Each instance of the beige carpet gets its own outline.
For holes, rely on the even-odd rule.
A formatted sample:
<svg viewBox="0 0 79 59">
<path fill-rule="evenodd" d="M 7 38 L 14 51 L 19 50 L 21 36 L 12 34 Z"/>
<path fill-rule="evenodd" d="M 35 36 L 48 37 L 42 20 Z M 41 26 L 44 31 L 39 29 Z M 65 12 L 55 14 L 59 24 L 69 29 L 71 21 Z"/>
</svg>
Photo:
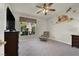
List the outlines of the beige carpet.
<svg viewBox="0 0 79 59">
<path fill-rule="evenodd" d="M 20 40 L 19 43 L 19 56 L 79 56 L 79 49 L 74 47 L 73 48 L 69 45 L 62 43 L 52 40 L 48 40 L 47 42 L 41 41 L 37 38 L 28 38 L 30 39 Z"/>
</svg>

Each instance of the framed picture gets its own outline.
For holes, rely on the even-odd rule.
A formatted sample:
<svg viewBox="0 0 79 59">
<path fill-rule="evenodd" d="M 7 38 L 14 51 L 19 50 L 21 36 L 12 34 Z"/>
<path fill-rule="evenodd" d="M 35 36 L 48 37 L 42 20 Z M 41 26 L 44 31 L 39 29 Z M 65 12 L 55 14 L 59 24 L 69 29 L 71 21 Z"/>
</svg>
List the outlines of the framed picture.
<svg viewBox="0 0 79 59">
<path fill-rule="evenodd" d="M 56 23 L 67 21 L 69 22 L 70 21 L 74 19 L 74 18 L 71 17 L 71 18 L 67 15 L 60 15 L 62 16 L 58 16 L 58 19 Z"/>
<path fill-rule="evenodd" d="M 58 17 L 58 22 L 61 22 L 69 20 L 69 17 L 67 15 L 63 15 Z"/>
</svg>

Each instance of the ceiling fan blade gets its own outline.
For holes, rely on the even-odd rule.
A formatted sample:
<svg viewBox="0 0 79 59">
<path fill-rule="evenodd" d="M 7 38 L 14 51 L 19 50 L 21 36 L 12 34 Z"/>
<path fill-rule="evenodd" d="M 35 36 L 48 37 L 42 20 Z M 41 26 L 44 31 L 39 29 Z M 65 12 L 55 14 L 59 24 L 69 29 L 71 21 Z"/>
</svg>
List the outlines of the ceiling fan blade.
<svg viewBox="0 0 79 59">
<path fill-rule="evenodd" d="M 38 14 L 43 11 L 41 10 L 36 13 Z"/>
<path fill-rule="evenodd" d="M 49 3 L 48 5 L 49 7 L 54 3 Z"/>
<path fill-rule="evenodd" d="M 37 6 L 35 7 L 42 8 L 41 6 Z"/>
<path fill-rule="evenodd" d="M 49 9 L 49 11 L 57 11 L 54 9 Z"/>
<path fill-rule="evenodd" d="M 45 15 L 47 15 L 47 12 L 45 12 Z"/>
<path fill-rule="evenodd" d="M 75 11 L 77 10 L 73 10 L 73 13 L 77 12 Z"/>
<path fill-rule="evenodd" d="M 46 3 L 44 3 L 43 7 L 46 7 Z"/>
<path fill-rule="evenodd" d="M 70 11 L 72 8 L 70 7 L 66 12 L 66 13 Z"/>
</svg>

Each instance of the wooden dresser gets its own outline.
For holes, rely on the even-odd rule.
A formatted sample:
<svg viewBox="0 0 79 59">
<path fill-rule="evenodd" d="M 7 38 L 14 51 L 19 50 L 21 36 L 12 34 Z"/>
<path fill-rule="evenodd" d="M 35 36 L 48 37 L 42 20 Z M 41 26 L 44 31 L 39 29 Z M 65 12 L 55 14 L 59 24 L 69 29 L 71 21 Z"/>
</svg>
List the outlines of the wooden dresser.
<svg viewBox="0 0 79 59">
<path fill-rule="evenodd" d="M 79 48 L 79 35 L 72 35 L 72 47 L 76 47 Z"/>
<path fill-rule="evenodd" d="M 18 56 L 18 42 L 19 32 L 4 32 L 4 39 L 6 42 L 4 49 L 5 53 L 4 51 L 5 56 Z"/>
</svg>

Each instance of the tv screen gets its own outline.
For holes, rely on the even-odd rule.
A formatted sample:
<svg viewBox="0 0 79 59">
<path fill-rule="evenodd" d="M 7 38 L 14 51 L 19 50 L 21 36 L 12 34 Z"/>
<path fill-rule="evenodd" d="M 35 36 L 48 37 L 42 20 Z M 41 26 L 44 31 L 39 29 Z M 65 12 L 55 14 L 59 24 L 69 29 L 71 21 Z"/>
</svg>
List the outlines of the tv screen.
<svg viewBox="0 0 79 59">
<path fill-rule="evenodd" d="M 7 24 L 6 29 L 11 31 L 15 30 L 15 19 L 12 13 L 9 8 L 8 6 L 7 9 L 7 14 L 6 12 L 7 19 L 6 17 L 7 21 L 6 19 Z"/>
</svg>

